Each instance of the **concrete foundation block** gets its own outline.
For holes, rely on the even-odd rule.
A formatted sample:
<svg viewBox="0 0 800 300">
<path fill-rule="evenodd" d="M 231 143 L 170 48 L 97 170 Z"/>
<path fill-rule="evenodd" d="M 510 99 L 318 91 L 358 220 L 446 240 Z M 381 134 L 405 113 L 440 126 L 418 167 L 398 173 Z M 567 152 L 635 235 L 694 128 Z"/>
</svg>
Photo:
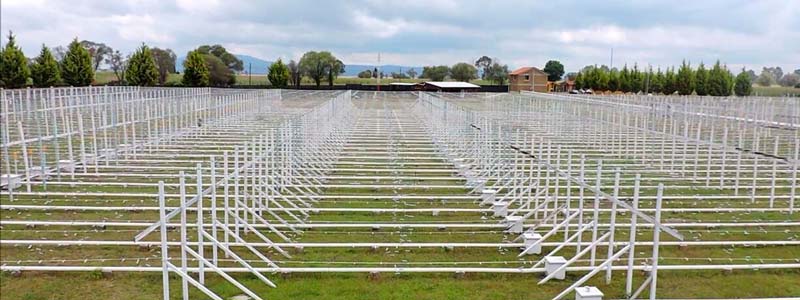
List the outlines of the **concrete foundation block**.
<svg viewBox="0 0 800 300">
<path fill-rule="evenodd" d="M 497 191 L 492 189 L 483 189 L 481 193 L 481 205 L 490 205 L 495 202 Z"/>
<path fill-rule="evenodd" d="M 110 149 L 106 148 L 108 149 L 102 149 L 99 151 L 99 155 L 106 159 L 116 159 L 117 157 L 117 153 L 116 149 Z"/>
<path fill-rule="evenodd" d="M 513 233 L 518 234 L 523 232 L 523 221 L 522 217 L 518 216 L 506 216 L 505 218 L 505 222 L 507 227 L 506 231 L 509 233 Z"/>
<path fill-rule="evenodd" d="M 561 256 L 546 256 L 545 259 L 545 271 L 546 275 L 555 274 L 554 279 L 562 280 L 565 279 L 565 270 L 563 270 L 556 272 L 557 269 L 566 264 L 566 259 Z"/>
<path fill-rule="evenodd" d="M 582 286 L 584 287 L 579 287 L 575 289 L 576 296 L 575 297 L 576 300 L 601 300 L 604 295 L 598 288 L 591 286 Z"/>
<path fill-rule="evenodd" d="M 493 217 L 497 217 L 504 218 L 507 216 L 509 203 L 505 201 L 497 201 L 499 202 L 494 202 L 492 205 Z"/>
<path fill-rule="evenodd" d="M 32 180 L 45 180 L 49 178 L 48 174 L 47 169 L 40 166 L 35 166 L 37 167 L 31 167 L 28 171 L 30 175 Z"/>
<path fill-rule="evenodd" d="M 74 161 L 70 160 L 59 160 L 58 163 L 58 167 L 61 171 L 70 172 L 74 172 L 75 170 L 76 164 Z"/>
<path fill-rule="evenodd" d="M 2 174 L 4 175 L 0 175 L 0 186 L 4 187 L 3 188 L 3 189 L 10 190 L 16 189 L 20 187 L 22 183 L 22 177 L 21 175 L 11 174 Z"/>
<path fill-rule="evenodd" d="M 533 245 L 541 240 L 542 238 L 541 234 L 528 232 L 523 234 L 523 238 L 525 247 L 525 249 L 529 249 L 525 253 L 526 255 L 535 254 L 541 254 L 541 244 Z"/>
</svg>

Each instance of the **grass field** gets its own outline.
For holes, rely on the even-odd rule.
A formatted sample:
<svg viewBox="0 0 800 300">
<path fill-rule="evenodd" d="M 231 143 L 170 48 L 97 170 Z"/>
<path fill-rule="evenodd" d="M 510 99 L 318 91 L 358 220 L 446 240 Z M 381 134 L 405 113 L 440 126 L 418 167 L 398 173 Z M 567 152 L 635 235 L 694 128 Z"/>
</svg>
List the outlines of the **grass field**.
<svg viewBox="0 0 800 300">
<path fill-rule="evenodd" d="M 753 85 L 753 95 L 758 96 L 776 97 L 781 96 L 787 96 L 787 95 L 791 96 L 800 97 L 800 88 L 790 87 L 772 86 L 766 87 L 757 85 Z"/>
<path fill-rule="evenodd" d="M 240 74 L 236 76 L 236 85 L 242 86 L 251 85 L 268 85 L 269 83 L 265 74 L 253 74 L 252 76 L 244 74 Z M 335 81 L 335 85 L 356 84 L 373 85 L 377 84 L 376 79 L 351 77 L 338 77 Z M 102 85 L 116 80 L 116 76 L 112 72 L 104 71 L 98 71 L 95 75 L 95 85 Z M 425 81 L 425 79 L 399 79 L 385 78 L 381 80 L 381 84 L 387 84 L 395 82 L 412 83 L 416 83 Z M 169 83 L 179 83 L 181 80 L 181 74 L 169 74 L 167 81 Z M 477 80 L 470 81 L 475 84 L 492 84 L 492 83 L 478 78 Z M 310 78 L 303 78 L 302 85 L 313 85 L 314 83 Z M 322 85 L 327 85 L 328 83 L 323 80 Z"/>
</svg>

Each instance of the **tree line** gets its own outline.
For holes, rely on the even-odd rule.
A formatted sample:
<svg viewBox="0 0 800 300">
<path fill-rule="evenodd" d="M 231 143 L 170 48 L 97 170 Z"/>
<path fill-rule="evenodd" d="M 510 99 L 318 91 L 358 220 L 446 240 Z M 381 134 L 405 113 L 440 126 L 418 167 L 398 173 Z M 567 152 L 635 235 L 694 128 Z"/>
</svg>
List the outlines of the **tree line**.
<svg viewBox="0 0 800 300">
<path fill-rule="evenodd" d="M 775 77 L 781 78 L 781 85 L 800 87 L 800 68 L 791 74 L 783 75 L 780 67 L 772 68 L 763 68 L 761 76 L 756 76 L 754 71 L 742 69 L 736 76 L 724 65 L 717 61 L 711 68 L 707 68 L 702 62 L 696 68 L 692 68 L 691 64 L 684 60 L 678 68 L 672 67 L 666 68 L 663 72 L 659 67 L 655 72 L 651 67 L 646 70 L 640 70 L 636 64 L 631 69 L 626 65 L 620 70 L 603 65 L 599 67 L 595 65 L 586 66 L 578 74 L 574 75 L 576 89 L 591 89 L 597 91 L 604 91 L 630 93 L 642 93 L 690 95 L 694 94 L 702 96 L 729 96 L 734 94 L 738 96 L 744 96 L 752 94 L 754 83 L 766 86 L 776 83 Z"/>
<path fill-rule="evenodd" d="M 66 48 L 59 46 L 51 49 L 44 45 L 37 57 L 29 60 L 17 44 L 14 34 L 9 32 L 8 41 L 0 51 L 0 87 L 9 88 L 19 88 L 31 85 L 35 87 L 67 86 L 88 86 L 94 82 L 97 70 L 102 65 L 107 65 L 117 79 L 113 84 L 145 86 L 166 85 L 179 85 L 192 87 L 215 86 L 229 86 L 236 83 L 236 74 L 244 70 L 243 62 L 220 45 L 203 45 L 188 52 L 183 63 L 184 71 L 180 83 L 168 81 L 169 74 L 176 74 L 176 54 L 170 49 L 152 48 L 143 44 L 127 57 L 104 44 L 90 41 L 79 41 L 76 37 Z M 332 85 L 337 77 L 344 72 L 344 63 L 327 51 L 309 51 L 303 55 L 299 62 L 291 61 L 286 65 L 279 59 L 268 67 L 268 80 L 275 87 L 285 87 L 291 85 L 299 86 L 303 76 L 309 77 L 318 87 L 323 80 Z"/>
<path fill-rule="evenodd" d="M 213 86 L 230 86 L 236 83 L 236 74 L 244 70 L 243 62 L 220 45 L 203 45 L 188 52 L 183 63 L 184 70 L 181 82 L 172 82 L 168 80 L 170 74 L 175 74 L 177 57 L 171 49 L 152 48 L 143 44 L 128 56 L 102 43 L 75 39 L 66 47 L 59 46 L 52 49 L 43 44 L 39 55 L 29 61 L 16 43 L 14 34 L 9 33 L 8 42 L 0 51 L 0 87 L 17 88 L 26 86 L 43 87 L 64 85 L 77 86 L 87 86 L 94 82 L 96 72 L 101 65 L 107 65 L 117 79 L 113 84 L 148 86 L 159 85 L 179 85 L 192 87 Z M 753 84 L 768 86 L 776 84 L 800 87 L 800 69 L 786 75 L 780 67 L 764 68 L 758 77 L 753 70 L 743 70 L 736 77 L 718 61 L 709 69 L 702 63 L 695 69 L 688 63 L 684 61 L 679 68 L 654 69 L 640 70 L 636 64 L 631 69 L 626 65 L 621 69 L 593 65 L 584 67 L 580 72 L 567 74 L 568 78 L 574 80 L 576 88 L 629 93 L 659 93 L 666 94 L 728 96 L 732 94 L 750 95 Z M 345 64 L 328 51 L 308 51 L 297 61 L 291 60 L 285 65 L 280 58 L 268 67 L 267 78 L 272 86 L 279 87 L 294 86 L 299 87 L 304 77 L 318 86 L 325 82 L 332 86 L 336 78 L 345 72 Z M 508 78 L 509 69 L 496 58 L 482 56 L 472 63 L 463 62 L 452 65 L 424 66 L 421 74 L 412 68 L 404 72 L 392 72 L 389 76 L 399 79 L 420 77 L 434 81 L 453 80 L 468 82 L 478 78 L 503 86 Z M 564 74 L 564 67 L 559 61 L 549 60 L 542 70 L 547 73 L 549 81 L 559 81 Z M 376 69 L 362 71 L 357 75 L 361 78 L 383 78 L 387 76 Z"/>
</svg>

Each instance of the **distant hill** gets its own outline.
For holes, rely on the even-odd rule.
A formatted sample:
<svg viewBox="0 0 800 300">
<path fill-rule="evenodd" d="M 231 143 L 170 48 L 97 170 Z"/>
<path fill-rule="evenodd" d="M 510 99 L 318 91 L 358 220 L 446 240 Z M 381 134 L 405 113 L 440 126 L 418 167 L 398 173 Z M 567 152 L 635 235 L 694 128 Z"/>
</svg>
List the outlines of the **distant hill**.
<svg viewBox="0 0 800 300">
<path fill-rule="evenodd" d="M 235 54 L 236 57 L 243 61 L 244 73 L 248 72 L 250 65 L 252 68 L 252 74 L 267 74 L 269 66 L 274 62 L 247 55 Z M 395 65 L 385 65 L 381 67 L 381 71 L 388 76 L 393 72 L 397 73 L 402 72 L 404 73 L 413 68 L 417 73 L 418 75 L 422 73 L 422 67 L 415 67 Z M 364 70 L 372 70 L 376 67 L 373 65 L 345 65 L 345 73 L 341 76 L 350 76 L 354 77 Z M 176 59 L 176 71 L 183 73 L 183 62 L 186 58 L 182 56 Z M 284 61 L 284 63 L 288 63 L 288 61 Z"/>
<path fill-rule="evenodd" d="M 252 56 L 235 54 L 236 57 L 243 61 L 244 71 L 246 74 L 252 66 L 252 74 L 267 74 L 269 66 L 274 62 L 268 61 L 258 58 Z"/>
<path fill-rule="evenodd" d="M 419 76 L 422 72 L 422 67 L 417 67 L 394 65 L 383 65 L 380 69 L 387 77 L 392 73 L 404 73 L 413 68 Z M 342 76 L 357 76 L 361 72 L 365 70 L 373 70 L 377 66 L 371 65 L 345 65 L 345 72 Z"/>
</svg>

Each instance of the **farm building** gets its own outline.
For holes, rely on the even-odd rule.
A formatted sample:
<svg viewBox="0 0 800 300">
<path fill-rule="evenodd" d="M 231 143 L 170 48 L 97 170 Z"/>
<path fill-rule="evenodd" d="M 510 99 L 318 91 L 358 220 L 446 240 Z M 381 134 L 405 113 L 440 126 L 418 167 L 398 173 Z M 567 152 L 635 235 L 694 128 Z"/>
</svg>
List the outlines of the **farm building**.
<svg viewBox="0 0 800 300">
<path fill-rule="evenodd" d="M 544 72 L 535 67 L 520 67 L 509 74 L 509 83 L 510 91 L 525 91 L 548 92 L 548 86 L 547 73 Z"/>
<path fill-rule="evenodd" d="M 566 79 L 565 79 L 557 81 L 551 82 L 548 83 L 548 90 L 551 92 L 569 92 L 575 89 L 575 82 L 574 80 Z"/>
<path fill-rule="evenodd" d="M 428 91 L 454 92 L 476 91 L 480 90 L 480 86 L 466 82 L 451 81 L 445 82 L 430 81 L 423 84 L 423 90 Z"/>
</svg>

